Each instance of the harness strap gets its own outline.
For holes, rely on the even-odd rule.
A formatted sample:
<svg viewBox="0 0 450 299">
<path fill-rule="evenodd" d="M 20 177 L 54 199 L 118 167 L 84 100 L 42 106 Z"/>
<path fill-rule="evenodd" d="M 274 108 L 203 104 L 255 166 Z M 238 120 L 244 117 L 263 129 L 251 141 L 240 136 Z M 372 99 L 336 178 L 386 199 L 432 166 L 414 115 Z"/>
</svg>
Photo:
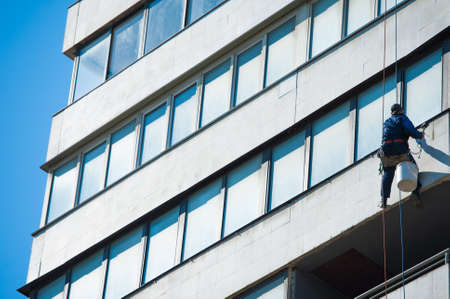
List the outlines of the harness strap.
<svg viewBox="0 0 450 299">
<path fill-rule="evenodd" d="M 407 143 L 407 141 L 403 139 L 394 139 L 392 140 L 387 140 L 383 141 L 383 144 L 397 143 L 398 142 Z"/>
</svg>

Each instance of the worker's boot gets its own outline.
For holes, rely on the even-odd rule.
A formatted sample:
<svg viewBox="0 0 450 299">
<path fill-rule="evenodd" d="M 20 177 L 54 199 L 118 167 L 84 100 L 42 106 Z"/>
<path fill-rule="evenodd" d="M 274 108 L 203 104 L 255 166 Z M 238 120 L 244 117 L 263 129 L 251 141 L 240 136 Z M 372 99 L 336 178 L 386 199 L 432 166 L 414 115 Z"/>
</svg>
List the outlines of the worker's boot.
<svg viewBox="0 0 450 299">
<path fill-rule="evenodd" d="M 383 209 L 387 208 L 388 207 L 387 202 L 387 198 L 384 198 L 382 197 L 378 206 L 379 207 Z"/>
</svg>

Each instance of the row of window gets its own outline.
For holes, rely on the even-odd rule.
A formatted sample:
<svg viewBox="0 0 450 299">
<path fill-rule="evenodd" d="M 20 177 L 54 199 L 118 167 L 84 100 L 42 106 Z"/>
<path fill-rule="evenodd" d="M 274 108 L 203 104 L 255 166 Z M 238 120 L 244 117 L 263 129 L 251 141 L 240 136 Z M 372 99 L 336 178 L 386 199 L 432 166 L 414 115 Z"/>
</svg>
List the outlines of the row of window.
<svg viewBox="0 0 450 299">
<path fill-rule="evenodd" d="M 317 184 L 359 159 L 374 151 L 379 145 L 381 139 L 382 83 L 380 82 L 359 93 L 285 139 L 255 155 L 189 195 L 175 208 L 113 242 L 105 249 L 72 268 L 71 275 L 59 279 L 39 291 L 36 298 L 45 299 L 63 293 L 65 284 L 70 283 L 69 298 L 93 298 L 104 292 L 104 298 L 119 298 L 232 233 L 264 214 L 298 195 L 304 190 Z M 438 114 L 442 108 L 442 49 L 438 49 L 402 70 L 397 83 L 403 95 L 403 104 L 407 113 L 416 125 Z M 129 161 L 126 150 L 136 138 L 128 136 L 134 127 L 134 122 L 111 135 L 110 156 L 118 155 L 122 161 Z M 95 160 L 105 152 L 103 143 L 89 153 L 101 153 L 86 157 L 82 172 L 81 185 L 86 184 L 84 177 L 99 172 L 116 173 L 114 161 L 105 169 L 104 159 Z M 395 102 L 396 79 L 388 76 L 385 86 L 385 118 L 388 114 L 390 105 Z M 92 161 L 103 170 L 99 171 L 94 167 L 86 167 Z M 102 177 L 94 182 L 110 180 L 108 174 L 106 180 Z M 124 137 L 131 141 L 121 143 Z M 59 180 L 68 180 L 64 176 Z M 116 142 L 119 149 L 114 149 Z"/>
<path fill-rule="evenodd" d="M 259 91 L 265 86 L 272 84 L 295 67 L 295 44 L 296 16 L 271 31 L 237 55 L 227 58 L 218 65 L 204 72 L 189 85 L 183 89 L 177 91 L 156 109 L 144 114 L 142 118 L 137 118 L 113 134 L 98 146 L 54 171 L 46 222 L 51 221 L 92 196 L 134 169 L 148 161 L 170 146 L 177 143 L 193 133 L 199 128 L 206 125 L 233 107 L 241 103 Z M 338 1 L 320 0 L 313 5 L 315 11 L 313 21 L 317 25 L 312 30 L 318 31 L 317 24 L 322 12 L 316 7 Z M 349 9 L 353 7 L 353 0 L 349 0 Z M 160 2 L 151 2 L 153 6 Z M 371 95 L 367 95 L 370 101 Z"/>
<path fill-rule="evenodd" d="M 114 27 L 106 33 L 90 43 L 81 50 L 76 61 L 76 73 L 72 98 L 76 101 L 91 90 L 161 44 L 171 36 L 225 0 L 154 0 L 139 12 Z M 312 3 L 312 15 L 310 57 L 315 56 L 347 35 L 353 32 L 385 11 L 385 0 L 320 0 Z M 295 67 L 295 55 L 302 51 L 295 51 L 295 39 L 293 34 L 296 25 L 295 20 L 291 20 L 268 36 L 270 49 L 267 57 L 272 63 L 267 66 L 266 85 L 270 84 Z M 260 67 L 261 45 L 257 45 L 244 55 L 240 56 L 238 64 L 244 65 L 241 81 L 251 79 L 246 88 L 237 93 L 235 101 L 239 102 L 246 98 L 259 88 L 257 77 L 248 76 L 248 73 Z M 226 63 L 217 74 L 211 74 L 211 79 L 221 75 L 221 71 L 226 72 L 227 68 Z M 388 10 L 395 5 L 396 0 L 387 0 Z M 219 111 L 227 106 L 226 102 L 217 108 L 209 108 Z M 397 0 L 398 4 L 405 0 Z M 292 53 L 287 54 L 292 48 Z"/>
<path fill-rule="evenodd" d="M 196 20 L 224 0 L 154 0 L 132 16 L 113 27 L 107 32 L 90 43 L 80 51 L 78 57 L 73 99 L 78 99 L 107 79 L 113 76 L 145 54 L 149 52 L 183 28 Z"/>
</svg>

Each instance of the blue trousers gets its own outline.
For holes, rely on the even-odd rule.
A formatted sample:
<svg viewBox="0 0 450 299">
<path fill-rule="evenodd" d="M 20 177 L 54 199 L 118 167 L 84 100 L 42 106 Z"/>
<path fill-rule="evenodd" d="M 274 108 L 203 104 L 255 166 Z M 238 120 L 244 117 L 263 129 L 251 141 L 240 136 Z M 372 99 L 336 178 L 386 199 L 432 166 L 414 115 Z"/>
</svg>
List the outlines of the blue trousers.
<svg viewBox="0 0 450 299">
<path fill-rule="evenodd" d="M 382 185 L 381 188 L 381 196 L 385 198 L 385 199 L 390 197 L 391 189 L 392 184 L 395 173 L 396 165 L 395 166 L 389 167 L 383 167 Z M 408 153 L 408 157 L 410 161 L 416 165 L 417 165 L 414 159 L 410 153 Z M 417 189 L 412 192 L 417 192 L 419 187 L 419 183 Z"/>
</svg>

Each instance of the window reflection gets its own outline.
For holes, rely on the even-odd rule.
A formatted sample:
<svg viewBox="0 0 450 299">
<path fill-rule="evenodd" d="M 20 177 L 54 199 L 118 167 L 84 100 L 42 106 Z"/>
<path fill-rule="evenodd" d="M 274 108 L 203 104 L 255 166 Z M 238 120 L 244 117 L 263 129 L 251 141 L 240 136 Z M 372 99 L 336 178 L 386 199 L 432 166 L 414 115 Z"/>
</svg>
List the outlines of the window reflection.
<svg viewBox="0 0 450 299">
<path fill-rule="evenodd" d="M 158 276 L 175 265 L 176 243 L 177 239 L 178 227 L 179 207 L 177 207 L 151 222 L 149 230 L 149 234 L 147 248 L 147 252 L 145 272 L 145 282 L 147 282 Z"/>
<path fill-rule="evenodd" d="M 142 25 L 142 13 L 140 13 L 129 20 L 119 26 L 115 27 L 113 31 L 113 37 L 111 49 L 111 55 L 108 76 L 109 77 L 114 75 L 129 65 L 137 59 L 139 54 L 140 40 Z"/>
<path fill-rule="evenodd" d="M 164 105 L 151 112 L 145 116 L 144 121 L 143 136 L 142 141 L 141 164 L 142 164 L 154 157 L 158 154 L 164 149 L 167 130 L 167 121 L 165 116 L 166 114 L 166 105 Z"/>
<path fill-rule="evenodd" d="M 105 80 L 106 67 L 108 58 L 110 39 L 110 34 L 108 33 L 101 36 L 82 49 L 79 55 L 79 59 L 74 94 L 74 100 L 77 100 L 91 90 L 100 84 Z"/>
<path fill-rule="evenodd" d="M 110 185 L 122 177 L 129 172 L 134 168 L 134 151 L 136 142 L 135 129 L 136 122 L 132 120 L 132 122 L 116 132 L 112 134 L 111 139 L 110 151 L 108 167 L 107 185 Z"/>
<path fill-rule="evenodd" d="M 346 102 L 313 123 L 312 128 L 312 155 L 311 164 L 310 187 L 318 183 L 349 165 L 349 152 L 351 144 L 350 141 L 351 133 L 350 129 L 349 112 L 350 103 Z"/>
<path fill-rule="evenodd" d="M 74 267 L 72 271 L 69 295 L 69 299 L 77 299 L 96 298 L 100 298 L 103 288 L 103 281 L 105 273 L 105 267 L 102 267 L 103 257 L 103 249 Z"/>
<path fill-rule="evenodd" d="M 78 203 L 81 203 L 102 189 L 104 185 L 105 172 L 106 166 L 105 159 L 106 155 L 105 154 L 106 145 L 107 144 L 103 143 L 89 152 L 84 155 L 81 178 L 80 183 L 81 184 Z"/>
<path fill-rule="evenodd" d="M 311 49 L 311 57 L 315 56 L 340 40 L 341 36 L 341 30 L 342 8 L 343 5 L 342 0 L 321 0 L 313 4 L 313 9 L 312 30 L 311 34 L 312 38 Z"/>
<path fill-rule="evenodd" d="M 216 181 L 192 195 L 189 198 L 187 202 L 186 225 L 184 241 L 183 259 L 187 259 L 196 253 L 202 250 L 220 239 L 222 212 L 222 203 L 220 193 L 222 186 L 222 179 Z"/>
<path fill-rule="evenodd" d="M 204 126 L 228 110 L 230 106 L 231 75 L 230 68 L 230 60 L 226 61 L 211 71 L 205 74 L 204 79 L 204 83 L 202 105 L 202 113 L 201 126 Z"/>
<path fill-rule="evenodd" d="M 188 14 L 187 19 L 187 24 L 189 24 L 193 22 L 213 8 L 220 3 L 224 1 L 225 0 L 189 0 Z"/>
<path fill-rule="evenodd" d="M 64 290 L 66 278 L 65 280 L 65 274 L 54 281 L 44 287 L 38 291 L 36 299 L 64 299 Z"/>
<path fill-rule="evenodd" d="M 347 10 L 347 36 L 353 32 L 372 20 L 374 16 L 375 0 L 349 0 Z M 380 0 L 383 1 L 385 0 Z"/>
<path fill-rule="evenodd" d="M 183 20 L 184 8 L 184 0 L 156 0 L 150 3 L 146 37 L 145 53 L 149 52 L 181 29 Z"/>
<path fill-rule="evenodd" d="M 295 17 L 268 34 L 267 49 L 267 61 L 266 80 L 265 87 L 271 84 L 294 69 L 295 63 L 295 38 L 294 34 L 295 26 Z"/>
<path fill-rule="evenodd" d="M 259 42 L 238 56 L 237 59 L 237 66 L 235 82 L 236 87 L 234 103 L 234 105 L 238 105 L 248 98 L 252 96 L 261 89 L 262 66 L 262 44 L 263 43 Z"/>
<path fill-rule="evenodd" d="M 406 92 L 405 97 L 405 111 L 407 115 L 416 126 L 437 114 L 441 112 L 442 102 L 442 50 L 439 49 L 418 62 L 407 68 L 405 72 L 405 88 Z"/>
<path fill-rule="evenodd" d="M 174 97 L 174 108 L 173 112 L 171 144 L 175 144 L 194 132 L 195 128 L 195 118 L 197 109 L 196 92 L 197 87 L 198 86 L 194 85 Z"/>
<path fill-rule="evenodd" d="M 74 206 L 74 202 L 77 179 L 77 159 L 74 159 L 54 171 L 48 211 L 47 222 L 49 222 L 56 218 L 60 216 L 69 210 Z"/>
</svg>

